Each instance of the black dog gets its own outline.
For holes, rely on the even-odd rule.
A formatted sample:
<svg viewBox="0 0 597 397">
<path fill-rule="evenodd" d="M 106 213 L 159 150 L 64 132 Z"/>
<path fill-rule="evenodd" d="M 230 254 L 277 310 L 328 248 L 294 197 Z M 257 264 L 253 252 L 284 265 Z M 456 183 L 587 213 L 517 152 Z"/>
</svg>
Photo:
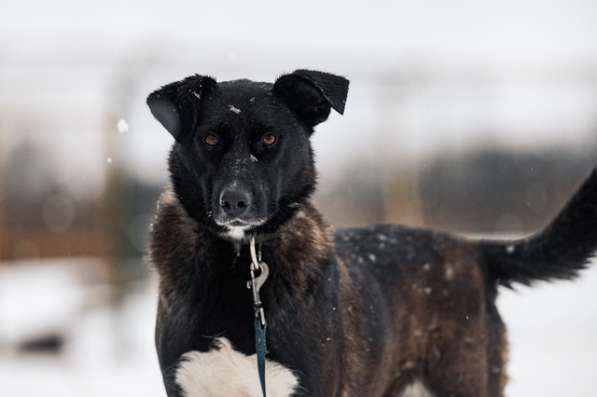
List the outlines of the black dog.
<svg viewBox="0 0 597 397">
<path fill-rule="evenodd" d="M 261 396 L 255 355 L 253 299 L 246 286 L 251 261 L 246 243 L 254 235 L 262 247 L 263 258 L 271 272 L 261 292 L 268 325 L 267 388 L 268 396 L 398 396 L 416 389 L 438 396 L 482 397 L 503 395 L 507 346 L 504 326 L 495 306 L 498 285 L 529 284 L 536 280 L 571 279 L 585 266 L 597 244 L 597 173 L 593 173 L 551 225 L 531 238 L 507 242 L 469 241 L 438 232 L 391 225 L 379 225 L 331 232 L 309 200 L 317 182 L 310 139 L 314 126 L 328 118 L 331 108 L 343 114 L 349 81 L 341 77 L 316 71 L 301 70 L 279 77 L 274 84 L 240 80 L 217 83 L 210 77 L 193 76 L 166 86 L 149 95 L 148 104 L 153 114 L 176 139 L 169 160 L 172 186 L 163 194 L 152 231 L 150 257 L 161 278 L 156 337 L 157 350 L 168 396 Z"/>
</svg>

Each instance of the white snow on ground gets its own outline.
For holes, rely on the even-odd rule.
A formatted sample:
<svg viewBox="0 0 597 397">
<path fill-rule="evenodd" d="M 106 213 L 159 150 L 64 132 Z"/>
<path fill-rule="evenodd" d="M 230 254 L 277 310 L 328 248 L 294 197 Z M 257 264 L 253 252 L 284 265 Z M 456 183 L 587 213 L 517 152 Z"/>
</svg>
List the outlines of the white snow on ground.
<svg viewBox="0 0 597 397">
<path fill-rule="evenodd" d="M 72 265 L 82 268 L 93 266 L 91 259 L 81 259 L 75 264 L 63 260 L 55 261 L 48 261 L 41 267 L 35 262 L 23 262 L 12 268 L 3 269 L 0 273 L 0 343 L 13 343 L 24 338 L 40 336 L 40 332 L 59 331 L 68 327 L 70 321 L 82 308 L 85 299 L 84 292 L 79 280 L 79 274 L 73 271 Z M 39 329 L 42 324 L 44 329 Z"/>
<path fill-rule="evenodd" d="M 583 273 L 581 278 L 573 282 L 546 283 L 530 288 L 520 288 L 519 293 L 502 290 L 498 301 L 501 313 L 508 327 L 511 347 L 509 373 L 511 378 L 506 395 L 514 397 L 533 396 L 559 396 L 592 397 L 597 396 L 597 386 L 595 379 L 597 364 L 597 265 Z"/>
<path fill-rule="evenodd" d="M 48 278 L 48 286 L 37 295 L 35 288 L 20 292 L 20 296 L 30 295 L 38 297 L 27 302 L 39 302 L 21 307 L 23 312 L 35 317 L 41 310 L 46 310 L 46 314 L 37 318 L 44 329 L 52 331 L 57 329 L 55 322 L 46 320 L 59 312 L 56 303 L 62 296 L 64 307 L 70 310 L 60 318 L 68 325 L 65 352 L 59 355 L 17 354 L 14 348 L 6 345 L 6 338 L 0 338 L 0 396 L 27 397 L 32 396 L 93 397 L 142 396 L 146 397 L 165 396 L 153 343 L 153 333 L 155 314 L 156 291 L 153 285 L 142 292 L 131 296 L 123 309 L 118 314 L 96 306 L 74 316 L 70 308 L 77 305 L 71 301 L 73 296 L 59 290 L 65 287 L 59 279 Z M 13 273 L 15 269 L 0 270 L 0 280 L 7 284 L 6 273 Z M 46 296 L 53 304 L 44 306 L 39 303 Z M 58 287 L 54 296 L 47 292 L 51 285 Z M 11 301 L 18 304 L 18 295 L 14 294 Z M 0 330 L 5 330 L 5 323 L 0 323 Z M 25 322 L 20 321 L 19 329 L 23 329 Z M 6 333 L 14 340 L 14 333 Z M 41 332 L 27 332 L 34 336 Z M 28 283 L 19 283 L 21 288 Z M 76 285 L 71 285 L 71 289 L 77 289 Z M 22 315 L 13 318 L 19 319 Z"/>
<path fill-rule="evenodd" d="M 114 314 L 100 307 L 91 308 L 79 314 L 74 323 L 69 319 L 68 341 L 65 352 L 61 356 L 18 355 L 6 345 L 6 336 L 14 337 L 13 332 L 6 333 L 8 312 L 2 312 L 7 306 L 5 301 L 0 306 L 0 330 L 5 332 L 0 340 L 0 395 L 15 397 L 51 396 L 74 397 L 165 396 L 153 345 L 153 326 L 156 296 L 154 285 L 141 292 L 133 295 L 120 313 Z M 499 302 L 501 312 L 510 331 L 511 357 L 509 368 L 511 380 L 506 393 L 508 397 L 549 396 L 589 397 L 597 395 L 593 380 L 597 363 L 597 265 L 584 273 L 582 278 L 575 282 L 560 282 L 540 285 L 532 288 L 522 288 L 517 292 L 502 290 Z M 59 306 L 55 303 L 62 297 L 65 308 L 72 308 L 77 295 L 50 290 L 53 280 L 58 280 L 57 288 L 64 289 L 61 277 L 56 277 L 43 289 L 27 289 L 26 295 L 34 295 L 35 290 L 54 300 L 51 306 L 37 306 L 30 304 L 36 299 L 20 300 L 16 288 L 12 288 L 13 296 L 2 295 L 3 299 L 11 298 L 26 313 L 36 316 L 37 310 L 45 310 L 47 315 L 38 317 L 55 329 L 56 321 L 46 321 Z M 7 287 L 6 270 L 0 268 L 0 285 Z M 23 287 L 29 283 L 15 277 L 14 282 Z M 28 323 L 22 320 L 21 327 Z"/>
</svg>

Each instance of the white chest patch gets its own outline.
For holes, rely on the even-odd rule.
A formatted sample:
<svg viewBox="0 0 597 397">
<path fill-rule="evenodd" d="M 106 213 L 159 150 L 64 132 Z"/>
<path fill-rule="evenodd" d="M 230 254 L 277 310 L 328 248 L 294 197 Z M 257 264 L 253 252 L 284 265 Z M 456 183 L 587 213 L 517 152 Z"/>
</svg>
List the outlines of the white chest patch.
<svg viewBox="0 0 597 397">
<path fill-rule="evenodd" d="M 207 352 L 190 351 L 183 355 L 176 373 L 176 383 L 182 388 L 184 397 L 261 397 L 261 390 L 258 376 L 256 355 L 249 356 L 234 350 L 228 338 L 217 338 L 216 343 L 217 348 Z M 268 397 L 287 397 L 291 395 L 298 385 L 298 379 L 292 371 L 273 361 L 266 360 L 266 385 Z"/>
</svg>

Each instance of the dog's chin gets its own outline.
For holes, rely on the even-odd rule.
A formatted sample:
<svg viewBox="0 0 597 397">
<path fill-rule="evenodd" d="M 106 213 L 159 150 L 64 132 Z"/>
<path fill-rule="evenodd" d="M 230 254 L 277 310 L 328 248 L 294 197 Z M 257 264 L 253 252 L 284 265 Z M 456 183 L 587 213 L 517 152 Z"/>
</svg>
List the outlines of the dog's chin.
<svg viewBox="0 0 597 397">
<path fill-rule="evenodd" d="M 224 231 L 221 234 L 221 236 L 229 240 L 235 241 L 239 242 L 247 240 L 250 235 L 250 231 L 253 227 L 249 225 L 245 225 L 235 226 L 230 225 L 228 226 L 223 226 Z"/>
<path fill-rule="evenodd" d="M 253 231 L 257 228 L 262 225 L 267 221 L 264 220 L 245 222 L 236 220 L 229 222 L 216 222 L 220 227 L 220 231 L 219 233 L 222 238 L 236 242 L 240 242 L 247 241 L 251 236 Z"/>
</svg>

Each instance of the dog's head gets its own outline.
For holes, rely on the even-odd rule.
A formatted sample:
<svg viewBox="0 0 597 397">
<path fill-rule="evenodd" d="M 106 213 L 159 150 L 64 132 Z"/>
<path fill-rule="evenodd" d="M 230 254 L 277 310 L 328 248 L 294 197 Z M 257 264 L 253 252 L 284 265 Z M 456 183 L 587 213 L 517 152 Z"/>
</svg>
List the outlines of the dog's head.
<svg viewBox="0 0 597 397">
<path fill-rule="evenodd" d="M 153 115 L 176 138 L 170 157 L 170 171 L 175 192 L 188 213 L 215 233 L 228 238 L 237 240 L 254 233 L 272 233 L 293 214 L 296 209 L 314 190 L 316 177 L 310 140 L 314 127 L 327 119 L 332 108 L 343 114 L 348 88 L 348 80 L 342 77 L 317 71 L 299 70 L 278 78 L 274 84 L 241 80 L 236 80 L 217 83 L 213 78 L 196 75 L 167 85 L 149 95 L 147 102 Z"/>
</svg>

